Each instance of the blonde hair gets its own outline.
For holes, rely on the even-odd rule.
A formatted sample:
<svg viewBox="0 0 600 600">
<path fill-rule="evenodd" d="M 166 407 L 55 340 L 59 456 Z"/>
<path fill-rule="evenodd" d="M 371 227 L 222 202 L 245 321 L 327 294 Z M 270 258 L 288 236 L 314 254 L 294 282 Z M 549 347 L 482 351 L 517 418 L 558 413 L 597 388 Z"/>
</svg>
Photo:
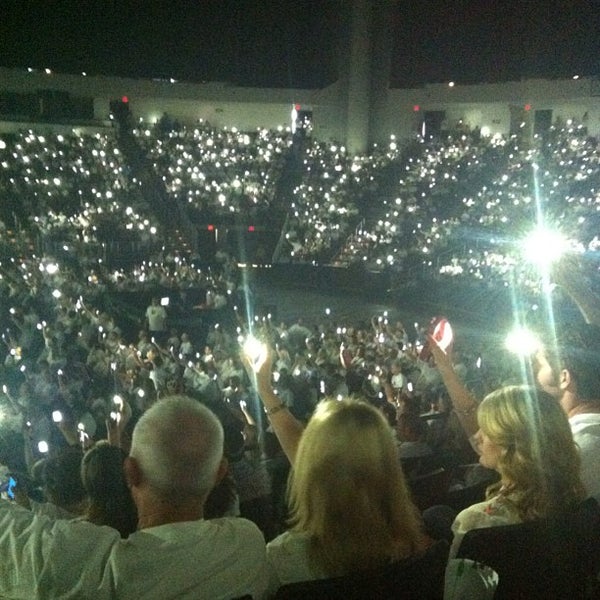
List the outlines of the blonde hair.
<svg viewBox="0 0 600 600">
<path fill-rule="evenodd" d="M 339 400 L 327 400 L 320 403 L 303 433 L 288 487 L 292 530 L 310 534 L 309 557 L 314 567 L 330 575 L 346 574 L 356 569 L 375 568 L 392 560 L 398 560 L 412 555 L 424 548 L 418 513 L 411 500 L 400 465 L 394 433 L 382 414 L 375 408 L 363 402 L 352 399 Z"/>
<path fill-rule="evenodd" d="M 487 491 L 488 498 L 500 492 L 516 508 L 523 521 L 554 515 L 571 508 L 586 496 L 580 476 L 580 457 L 567 418 L 558 402 L 546 392 L 525 386 L 508 386 L 491 393 L 482 402 L 478 411 L 478 420 L 481 431 L 495 444 L 501 448 L 497 469 L 508 484 L 503 488 L 501 483 L 489 487 Z"/>
</svg>

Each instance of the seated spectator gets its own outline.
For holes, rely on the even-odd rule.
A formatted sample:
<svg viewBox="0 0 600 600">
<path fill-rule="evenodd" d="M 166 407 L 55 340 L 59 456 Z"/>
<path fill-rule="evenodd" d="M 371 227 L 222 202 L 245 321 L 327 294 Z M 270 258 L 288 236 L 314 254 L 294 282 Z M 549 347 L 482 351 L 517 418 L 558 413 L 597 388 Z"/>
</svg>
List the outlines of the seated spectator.
<svg viewBox="0 0 600 600">
<path fill-rule="evenodd" d="M 399 455 L 401 459 L 421 458 L 430 456 L 434 453 L 426 440 L 428 432 L 428 427 L 427 422 L 422 419 L 417 415 L 409 412 L 398 415 L 397 419 L 396 428 L 399 444 Z"/>
<path fill-rule="evenodd" d="M 351 399 L 321 402 L 305 430 L 275 395 L 270 383 L 272 355 L 268 356 L 256 374 L 257 390 L 264 404 L 272 426 L 293 466 L 289 489 L 292 528 L 268 544 L 267 553 L 271 571 L 271 587 L 272 591 L 284 584 L 349 574 L 359 570 L 368 570 L 423 554 L 427 547 L 416 509 L 411 501 L 398 459 L 394 435 L 385 418 L 377 409 L 365 403 Z"/>
<path fill-rule="evenodd" d="M 34 513 L 44 515 L 56 519 L 72 519 L 84 513 L 87 505 L 86 494 L 80 480 L 80 473 L 82 454 L 79 447 L 70 447 L 62 450 L 55 456 L 47 458 L 41 463 L 39 473 L 41 480 L 42 488 L 46 502 L 40 503 L 30 500 L 30 508 Z"/>
<path fill-rule="evenodd" d="M 134 429 L 131 452 L 125 463 L 125 473 L 138 513 L 140 531 L 122 541 L 119 532 L 84 522 L 56 521 L 36 516 L 8 502 L 0 502 L 0 522 L 3 535 L 0 539 L 0 551 L 5 558 L 0 579 L 0 596 L 33 598 L 42 597 L 145 598 L 185 598 L 228 599 L 246 595 L 261 597 L 266 587 L 264 539 L 255 525 L 242 519 L 203 520 L 203 506 L 209 492 L 226 468 L 223 458 L 223 430 L 218 420 L 208 408 L 188 398 L 174 397 L 157 402 L 141 418 Z"/>
<path fill-rule="evenodd" d="M 510 386 L 497 390 L 485 398 L 478 409 L 479 431 L 476 436 L 482 466 L 498 471 L 502 479 L 486 491 L 487 499 L 464 510 L 457 516 L 452 527 L 454 538 L 450 556 L 456 555 L 463 536 L 471 529 L 519 523 L 525 521 L 555 516 L 576 507 L 586 496 L 581 480 L 579 455 L 566 417 L 557 402 L 547 393 L 526 387 Z"/>
<path fill-rule="evenodd" d="M 86 520 L 97 525 L 104 525 L 117 529 L 123 538 L 127 537 L 137 529 L 137 511 L 124 477 L 123 465 L 126 454 L 121 449 L 102 440 L 84 454 L 81 467 L 81 476 L 83 485 L 88 496 L 88 506 L 85 516 Z"/>
</svg>

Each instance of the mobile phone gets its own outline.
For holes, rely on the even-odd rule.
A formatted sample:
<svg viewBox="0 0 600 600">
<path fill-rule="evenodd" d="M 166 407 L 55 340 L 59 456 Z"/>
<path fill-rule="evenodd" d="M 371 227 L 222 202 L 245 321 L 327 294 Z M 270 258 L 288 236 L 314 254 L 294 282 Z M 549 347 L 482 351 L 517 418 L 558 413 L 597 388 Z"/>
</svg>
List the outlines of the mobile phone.
<svg viewBox="0 0 600 600">
<path fill-rule="evenodd" d="M 448 320 L 444 317 L 440 316 L 441 317 L 433 317 L 430 322 L 428 329 L 428 334 L 432 336 L 442 349 L 442 350 L 447 351 L 453 341 L 453 333 L 452 328 Z M 418 356 L 423 360 L 427 360 L 431 354 L 431 350 L 429 340 L 426 340 Z"/>
<path fill-rule="evenodd" d="M 9 476 L 8 484 L 7 489 L 7 495 L 9 499 L 14 500 L 15 498 L 15 489 L 17 485 L 17 483 L 14 477 L 13 476 Z"/>
<path fill-rule="evenodd" d="M 16 480 L 14 476 L 10 475 L 7 481 L 3 482 L 0 486 L 0 494 L 4 499 L 13 500 L 15 499 L 15 489 L 17 484 Z"/>
</svg>

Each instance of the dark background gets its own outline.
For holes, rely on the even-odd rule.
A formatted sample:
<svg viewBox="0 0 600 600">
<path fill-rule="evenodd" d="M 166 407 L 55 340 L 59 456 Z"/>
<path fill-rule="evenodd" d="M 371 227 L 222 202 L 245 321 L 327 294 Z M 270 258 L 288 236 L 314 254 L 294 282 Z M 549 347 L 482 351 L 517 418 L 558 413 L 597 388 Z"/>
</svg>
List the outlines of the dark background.
<svg viewBox="0 0 600 600">
<path fill-rule="evenodd" d="M 60 72 L 115 75 L 195 81 L 225 80 L 242 85 L 289 87 L 321 87 L 335 80 L 337 50 L 340 33 L 340 14 L 345 0 L 148 0 L 142 1 L 0 0 L 0 67 L 47 68 Z M 454 80 L 458 83 L 505 81 L 528 77 L 568 77 L 600 74 L 600 3 L 596 0 L 549 1 L 531 0 L 399 0 L 395 5 L 393 19 L 395 30 L 392 63 L 392 83 L 395 87 Z"/>
</svg>

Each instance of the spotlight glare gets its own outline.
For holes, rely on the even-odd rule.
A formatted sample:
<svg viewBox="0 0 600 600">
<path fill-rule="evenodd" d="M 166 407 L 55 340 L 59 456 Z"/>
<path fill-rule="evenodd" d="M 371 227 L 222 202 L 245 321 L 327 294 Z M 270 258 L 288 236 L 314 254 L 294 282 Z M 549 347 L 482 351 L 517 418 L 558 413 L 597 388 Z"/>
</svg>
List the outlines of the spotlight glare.
<svg viewBox="0 0 600 600">
<path fill-rule="evenodd" d="M 542 227 L 538 227 L 529 234 L 523 241 L 523 253 L 527 260 L 539 266 L 548 266 L 559 259 L 566 251 L 568 247 L 567 239 L 558 232 Z"/>
<path fill-rule="evenodd" d="M 527 356 L 536 352 L 540 347 L 540 343 L 537 337 L 528 329 L 521 327 L 517 327 L 508 334 L 505 341 L 505 348 L 511 352 L 520 356 Z"/>
</svg>

